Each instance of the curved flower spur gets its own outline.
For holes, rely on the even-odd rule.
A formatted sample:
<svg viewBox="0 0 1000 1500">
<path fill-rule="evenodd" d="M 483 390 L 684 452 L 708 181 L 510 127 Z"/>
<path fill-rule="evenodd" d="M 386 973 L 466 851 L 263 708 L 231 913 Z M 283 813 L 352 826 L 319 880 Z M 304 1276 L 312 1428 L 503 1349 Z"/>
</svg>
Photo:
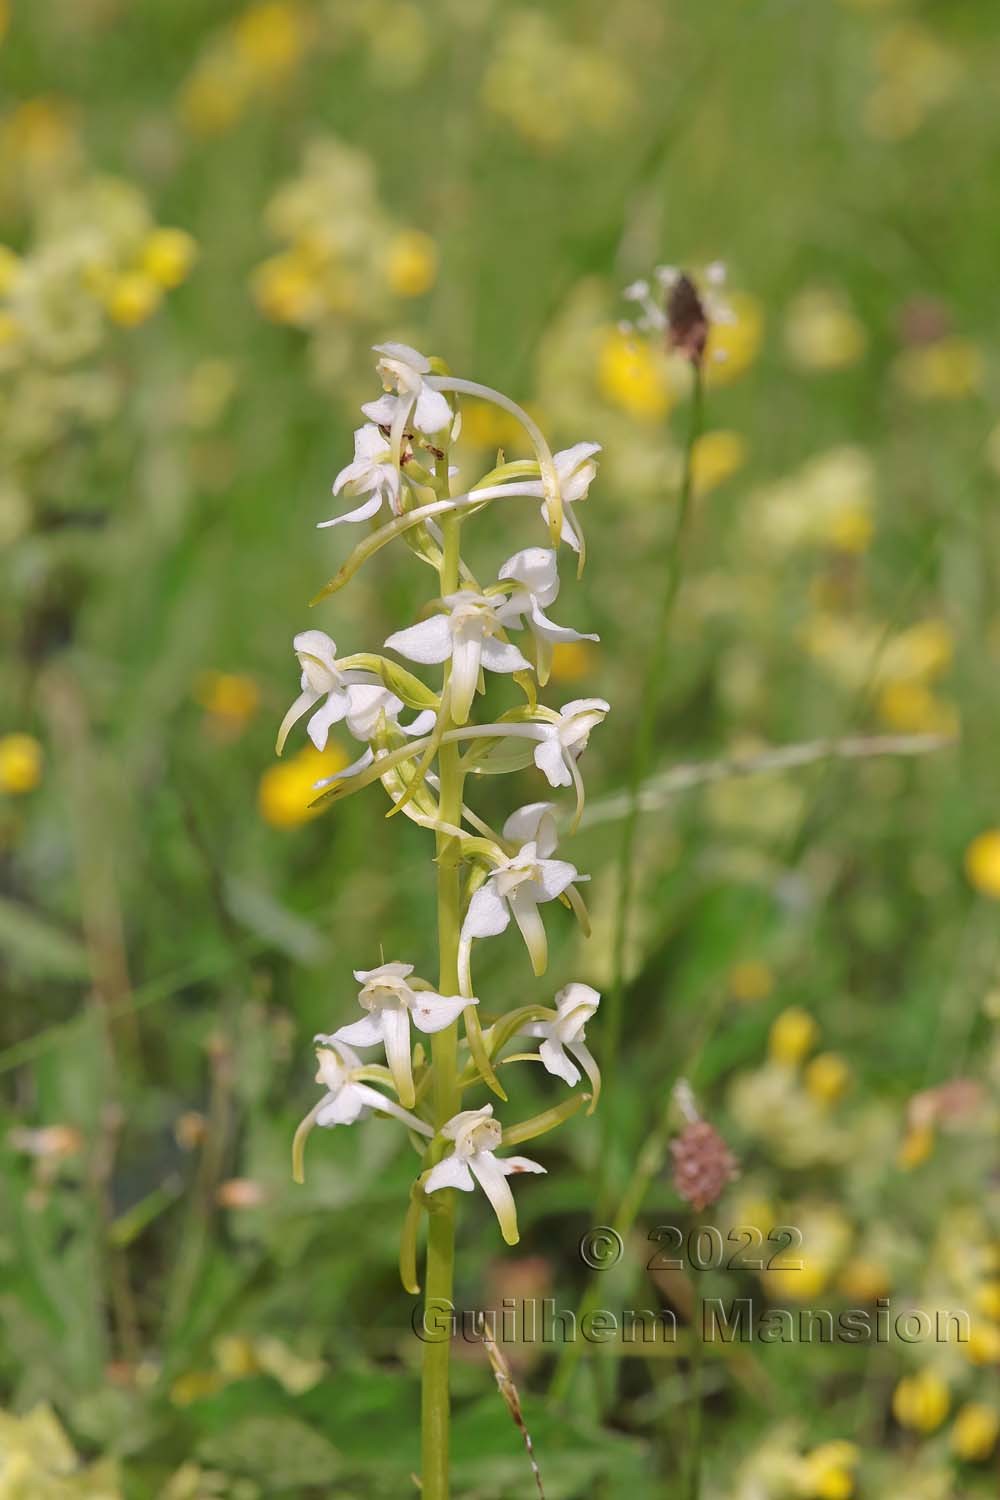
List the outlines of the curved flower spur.
<svg viewBox="0 0 1000 1500">
<path fill-rule="evenodd" d="M 399 1270 L 406 1289 L 417 1292 L 420 1225 L 427 1223 L 427 1299 L 449 1298 L 453 1280 L 455 1192 L 482 1186 L 508 1244 L 519 1239 L 510 1176 L 546 1170 L 530 1158 L 495 1153 L 549 1132 L 598 1096 L 601 1074 L 585 1043 L 585 1027 L 600 1003 L 597 992 L 581 982 L 567 985 L 550 1006 L 536 1001 L 480 1020 L 472 973 L 475 945 L 517 925 L 536 977 L 547 971 L 548 945 L 542 908 L 564 905 L 588 928 L 576 866 L 556 856 L 555 804 L 541 800 L 515 810 L 498 834 L 466 802 L 473 778 L 535 768 L 551 788 L 573 788 L 577 821 L 585 795 L 578 762 L 610 707 L 603 699 L 578 699 L 556 710 L 539 702 L 556 642 L 598 638 L 552 620 L 548 613 L 559 593 L 558 548 L 563 541 L 584 562 L 585 546 L 576 511 L 596 475 L 597 444 L 581 443 L 553 455 L 533 419 L 501 393 L 455 376 L 408 346 L 391 342 L 376 349 L 384 393 L 362 409 L 367 420 L 355 435 L 354 459 L 338 474 L 333 490 L 363 503 L 321 526 L 371 522 L 373 526 L 319 597 L 338 591 L 380 548 L 399 538 L 436 576 L 426 617 L 389 634 L 381 651 L 338 656 L 335 642 L 321 629 L 302 631 L 292 643 L 301 669 L 300 691 L 279 729 L 278 754 L 295 724 L 308 715 L 308 735 L 322 750 L 333 725 L 342 724 L 363 748 L 350 766 L 317 784 L 318 801 L 331 805 L 378 781 L 389 799 L 388 816 L 401 812 L 433 834 L 437 884 L 439 971 L 435 987 L 398 960 L 355 971 L 362 1016 L 316 1038 L 322 1096 L 296 1131 L 292 1165 L 301 1181 L 305 1140 L 313 1128 L 352 1124 L 371 1115 L 398 1119 L 420 1157 L 403 1223 Z M 448 455 L 459 424 L 457 396 L 492 401 L 520 421 L 535 452 L 531 460 L 504 461 L 458 493 Z M 525 500 L 538 507 L 512 512 L 543 532 L 503 562 L 493 582 L 481 585 L 461 549 L 465 524 L 486 507 Z M 447 1496 L 448 1348 L 428 1345 L 424 1374 L 424 1493 L 432 1499 Z M 493 1118 L 493 1104 L 466 1105 L 466 1094 L 487 1088 L 504 1101 L 517 1063 L 539 1063 L 570 1092 L 537 1115 L 509 1125 Z M 516 701 L 490 722 L 475 722 L 472 715 L 487 672 L 510 683 Z M 441 669 L 431 687 L 399 659 Z M 537 1052 L 512 1052 L 518 1036 L 538 1039 Z"/>
</svg>

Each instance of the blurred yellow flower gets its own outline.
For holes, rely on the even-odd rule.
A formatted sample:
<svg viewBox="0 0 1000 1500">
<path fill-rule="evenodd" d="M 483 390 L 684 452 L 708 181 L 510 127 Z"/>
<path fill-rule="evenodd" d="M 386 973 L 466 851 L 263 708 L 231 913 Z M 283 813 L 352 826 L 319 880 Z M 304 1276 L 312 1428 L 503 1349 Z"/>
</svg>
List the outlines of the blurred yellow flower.
<svg viewBox="0 0 1000 1500">
<path fill-rule="evenodd" d="M 143 272 L 131 271 L 111 278 L 103 294 L 106 309 L 111 320 L 124 327 L 135 327 L 147 321 L 157 310 L 162 300 L 162 290 L 152 278 Z"/>
<path fill-rule="evenodd" d="M 705 354 L 704 368 L 706 384 L 710 386 L 726 385 L 734 381 L 747 370 L 757 356 L 763 335 L 763 309 L 756 299 L 745 293 L 735 292 L 725 294 L 730 314 L 729 321 L 716 321 L 711 324 Z"/>
<path fill-rule="evenodd" d="M 140 269 L 161 288 L 172 289 L 178 286 L 186 279 L 196 256 L 197 248 L 194 238 L 183 229 L 164 227 L 153 230 L 147 238 L 142 248 L 140 258 Z"/>
<path fill-rule="evenodd" d="M 952 664 L 955 648 L 955 638 L 953 630 L 943 619 L 930 619 L 913 625 L 896 636 L 886 648 L 880 670 L 883 677 L 895 679 L 919 679 L 930 682 L 945 673 Z"/>
<path fill-rule="evenodd" d="M 388 246 L 386 261 L 386 278 L 390 289 L 397 297 L 410 298 L 421 296 L 429 290 L 436 278 L 438 263 L 438 254 L 436 244 L 430 236 L 420 231 L 411 229 L 401 231 L 394 236 Z"/>
<path fill-rule="evenodd" d="M 863 355 L 867 346 L 867 335 L 864 327 L 852 311 L 844 295 L 823 287 L 804 290 L 791 303 L 786 314 L 784 332 L 785 347 L 793 364 L 804 370 L 824 372 L 843 369 L 855 364 Z"/>
<path fill-rule="evenodd" d="M 925 1369 L 900 1380 L 894 1391 L 892 1399 L 892 1410 L 897 1422 L 903 1427 L 926 1434 L 935 1431 L 946 1418 L 950 1405 L 950 1397 L 947 1385 L 933 1372 Z"/>
<path fill-rule="evenodd" d="M 261 816 L 273 827 L 283 829 L 299 826 L 316 816 L 318 810 L 309 806 L 319 794 L 315 790 L 316 781 L 331 775 L 349 764 L 349 756 L 338 746 L 330 743 L 322 753 L 309 745 L 296 755 L 269 767 L 261 777 L 258 790 L 258 805 Z"/>
<path fill-rule="evenodd" d="M 523 430 L 516 418 L 491 403 L 474 399 L 463 402 L 460 439 L 465 444 L 491 451 L 503 450 L 509 455 L 510 449 L 524 446 Z"/>
<path fill-rule="evenodd" d="M 958 336 L 952 336 L 904 350 L 897 356 L 893 369 L 894 378 L 904 393 L 916 400 L 960 400 L 978 393 L 982 387 L 986 368 L 984 356 L 979 348 L 969 340 Z"/>
<path fill-rule="evenodd" d="M 970 884 L 979 892 L 993 899 L 1000 900 L 1000 828 L 985 830 L 975 837 L 967 847 L 965 855 L 965 871 Z"/>
<path fill-rule="evenodd" d="M 578 681 L 589 676 L 595 671 L 600 658 L 599 648 L 593 643 L 585 641 L 577 642 L 557 642 L 553 648 L 550 676 L 553 682 L 569 683 Z"/>
<path fill-rule="evenodd" d="M 243 674 L 236 674 L 213 671 L 206 671 L 199 676 L 195 685 L 195 698 L 219 727 L 229 732 L 239 732 L 247 725 L 259 706 L 260 696 L 258 685 L 253 678 Z"/>
<path fill-rule="evenodd" d="M 819 1029 L 813 1017 L 802 1008 L 793 1006 L 786 1009 L 772 1023 L 769 1036 L 769 1055 L 775 1061 L 794 1066 L 799 1064 L 815 1043 L 819 1034 Z"/>
<path fill-rule="evenodd" d="M 935 695 L 921 682 L 904 680 L 885 684 L 880 690 L 877 699 L 877 708 L 880 719 L 890 728 L 907 733 L 929 733 L 951 735 L 958 731 L 958 715 L 953 705 Z"/>
<path fill-rule="evenodd" d="M 306 19 L 300 7 L 285 0 L 259 0 L 233 22 L 233 37 L 237 49 L 264 81 L 280 80 L 297 66 L 303 54 L 308 36 Z"/>
<path fill-rule="evenodd" d="M 817 1055 L 809 1062 L 804 1071 L 804 1080 L 807 1091 L 813 1098 L 822 1103 L 832 1103 L 841 1098 L 846 1090 L 850 1079 L 850 1070 L 845 1060 L 836 1053 L 828 1052 Z"/>
<path fill-rule="evenodd" d="M 859 1256 L 849 1260 L 842 1269 L 837 1280 L 837 1289 L 845 1298 L 870 1303 L 880 1296 L 886 1295 L 891 1288 L 891 1280 L 887 1268 L 879 1262 Z"/>
<path fill-rule="evenodd" d="M 727 975 L 727 985 L 732 998 L 744 1003 L 755 1003 L 768 998 L 773 991 L 775 979 L 773 971 L 769 965 L 761 960 L 748 959 L 736 962 L 730 968 Z"/>
<path fill-rule="evenodd" d="M 13 109 L 4 122 L 0 158 L 8 152 L 13 157 L 23 157 L 29 166 L 44 168 L 71 157 L 75 152 L 77 141 L 72 108 L 64 101 L 56 98 L 40 96 L 25 101 Z"/>
<path fill-rule="evenodd" d="M 253 83 L 245 61 L 225 48 L 221 48 L 201 58 L 183 85 L 178 100 L 178 111 L 184 125 L 195 135 L 206 137 L 224 133 L 240 118 L 252 95 Z"/>
<path fill-rule="evenodd" d="M 817 1500 L 849 1500 L 855 1489 L 855 1471 L 860 1459 L 860 1453 L 855 1444 L 842 1440 L 835 1440 L 822 1444 L 805 1455 L 798 1470 L 796 1487 L 803 1496 L 813 1497 Z"/>
<path fill-rule="evenodd" d="M 923 1164 L 931 1155 L 935 1142 L 935 1136 L 932 1126 L 925 1124 L 911 1127 L 903 1138 L 898 1151 L 896 1161 L 899 1168 L 903 1170 L 911 1170 Z"/>
<path fill-rule="evenodd" d="M 314 265 L 302 254 L 294 249 L 272 257 L 257 267 L 251 278 L 251 290 L 257 304 L 263 314 L 273 321 L 303 327 L 315 322 L 322 315 L 323 305 Z"/>
<path fill-rule="evenodd" d="M 978 1462 L 989 1458 L 1000 1434 L 1000 1412 L 995 1408 L 980 1402 L 968 1402 L 957 1412 L 950 1434 L 950 1446 L 959 1457 L 968 1462 Z"/>
<path fill-rule="evenodd" d="M 43 753 L 40 743 L 30 735 L 23 733 L 12 733 L 0 737 L 0 790 L 11 795 L 22 795 L 34 790 L 40 783 L 42 776 Z"/>
<path fill-rule="evenodd" d="M 675 403 L 666 354 L 651 342 L 616 328 L 610 328 L 605 331 L 598 354 L 597 381 L 600 392 L 607 400 L 638 420 L 653 422 L 662 421 Z"/>
<path fill-rule="evenodd" d="M 979 1366 L 1000 1363 L 1000 1325 L 989 1321 L 979 1320 L 973 1323 L 968 1340 L 960 1347 L 970 1363 Z"/>
<path fill-rule="evenodd" d="M 706 493 L 729 478 L 741 468 L 746 461 L 747 445 L 742 435 L 734 431 L 717 430 L 704 433 L 697 439 L 692 454 L 692 475 L 694 491 L 698 495 Z"/>
<path fill-rule="evenodd" d="M 6 296 L 12 288 L 16 280 L 21 264 L 21 258 L 7 246 L 0 245 L 0 296 Z"/>
<path fill-rule="evenodd" d="M 1000 1322 L 1000 1280 L 990 1280 L 982 1283 L 977 1289 L 975 1297 L 975 1303 L 977 1310 L 984 1314 L 988 1319 Z"/>
<path fill-rule="evenodd" d="M 958 58 L 941 44 L 930 30 L 917 22 L 904 21 L 885 31 L 877 44 L 875 62 L 881 79 L 869 97 L 864 113 L 864 120 L 869 133 L 879 139 L 890 141 L 902 140 L 919 128 L 929 112 L 953 95 L 960 81 L 962 70 Z"/>
</svg>

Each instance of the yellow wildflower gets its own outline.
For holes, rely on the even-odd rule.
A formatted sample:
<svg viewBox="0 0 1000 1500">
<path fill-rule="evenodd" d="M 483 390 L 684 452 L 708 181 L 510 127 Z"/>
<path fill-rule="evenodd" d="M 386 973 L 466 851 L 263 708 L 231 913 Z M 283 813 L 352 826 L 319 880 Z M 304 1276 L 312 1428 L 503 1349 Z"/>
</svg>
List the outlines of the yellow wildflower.
<svg viewBox="0 0 1000 1500">
<path fill-rule="evenodd" d="M 792 1006 L 783 1011 L 772 1024 L 769 1037 L 769 1054 L 774 1061 L 794 1066 L 800 1063 L 816 1042 L 820 1029 L 811 1015 L 800 1007 Z"/>
<path fill-rule="evenodd" d="M 235 22 L 232 33 L 237 50 L 265 81 L 279 80 L 294 69 L 301 59 L 307 40 L 305 19 L 299 7 L 281 0 L 262 0 L 248 8 Z"/>
<path fill-rule="evenodd" d="M 895 1389 L 892 1399 L 892 1410 L 897 1422 L 903 1427 L 926 1434 L 935 1431 L 946 1418 L 950 1405 L 949 1389 L 936 1373 L 926 1369 L 900 1380 Z"/>
<path fill-rule="evenodd" d="M 977 835 L 968 846 L 965 855 L 965 871 L 970 884 L 979 892 L 993 899 L 1000 900 L 1000 828 L 994 828 Z"/>
<path fill-rule="evenodd" d="M 855 1444 L 842 1440 L 834 1440 L 820 1445 L 804 1456 L 797 1477 L 797 1486 L 802 1494 L 820 1500 L 849 1500 L 855 1489 L 855 1470 L 861 1457 Z"/>
<path fill-rule="evenodd" d="M 675 404 L 666 355 L 649 341 L 615 328 L 610 328 L 605 331 L 598 355 L 597 382 L 601 393 L 607 400 L 638 420 L 659 423 Z"/>
<path fill-rule="evenodd" d="M 593 673 L 599 660 L 599 651 L 595 644 L 587 641 L 577 642 L 558 642 L 554 644 L 550 674 L 553 682 L 575 682 L 588 677 Z"/>
<path fill-rule="evenodd" d="M 960 1346 L 967 1359 L 973 1364 L 979 1366 L 1000 1363 L 1000 1325 L 992 1322 L 979 1320 L 972 1324 L 968 1340 Z"/>
<path fill-rule="evenodd" d="M 42 779 L 42 747 L 36 739 L 26 733 L 11 733 L 0 738 L 0 790 L 10 795 L 22 795 L 34 790 Z"/>
<path fill-rule="evenodd" d="M 856 1301 L 873 1302 L 877 1297 L 887 1295 L 891 1285 L 889 1273 L 885 1266 L 876 1261 L 859 1256 L 848 1261 L 839 1274 L 837 1282 L 838 1291 L 845 1297 Z"/>
<path fill-rule="evenodd" d="M 982 1283 L 977 1289 L 975 1296 L 975 1304 L 978 1310 L 989 1319 L 1000 1322 L 1000 1280 L 990 1280 Z"/>
<path fill-rule="evenodd" d="M 793 364 L 804 370 L 824 372 L 844 369 L 856 363 L 864 354 L 867 344 L 866 331 L 841 294 L 822 288 L 806 289 L 794 299 L 787 312 L 784 331 L 785 346 Z"/>
<path fill-rule="evenodd" d="M 960 400 L 976 394 L 982 387 L 985 374 L 985 361 L 981 350 L 969 340 L 958 336 L 952 336 L 904 350 L 897 358 L 894 367 L 894 377 L 905 394 L 916 400 Z"/>
<path fill-rule="evenodd" d="M 490 451 L 503 450 L 509 454 L 510 449 L 523 450 L 525 446 L 524 432 L 517 419 L 492 403 L 471 399 L 462 405 L 461 442 Z"/>
<path fill-rule="evenodd" d="M 926 1123 L 909 1129 L 902 1141 L 897 1154 L 897 1165 L 903 1170 L 911 1170 L 923 1164 L 932 1153 L 935 1141 L 933 1128 Z"/>
<path fill-rule="evenodd" d="M 734 963 L 728 971 L 727 982 L 729 991 L 733 998 L 743 1003 L 754 1003 L 767 999 L 774 989 L 774 974 L 769 965 L 760 960 L 746 959 Z"/>
<path fill-rule="evenodd" d="M 124 273 L 111 279 L 104 294 L 105 307 L 111 320 L 124 327 L 135 327 L 147 321 L 157 310 L 162 299 L 162 290 L 153 279 L 143 272 L 133 271 Z"/>
<path fill-rule="evenodd" d="M 141 270 L 163 289 L 171 289 L 180 285 L 186 278 L 194 261 L 197 251 L 196 243 L 192 236 L 182 229 L 164 227 L 153 230 L 146 239 L 141 252 Z"/>
<path fill-rule="evenodd" d="M 0 245 L 0 296 L 6 296 L 12 288 L 19 272 L 21 264 L 20 257 L 7 246 Z"/>
<path fill-rule="evenodd" d="M 260 694 L 257 683 L 247 675 L 208 671 L 200 674 L 195 686 L 195 698 L 221 729 L 238 732 L 246 726 L 259 706 Z"/>
<path fill-rule="evenodd" d="M 316 781 L 331 775 L 349 763 L 349 758 L 339 746 L 329 744 L 323 753 L 309 746 L 293 757 L 284 760 L 268 768 L 261 777 L 258 790 L 258 806 L 262 817 L 273 827 L 283 829 L 296 827 L 317 815 L 318 810 L 309 806 L 319 794 L 315 790 Z"/>
<path fill-rule="evenodd" d="M 887 726 L 903 732 L 914 733 L 955 734 L 958 728 L 958 717 L 954 706 L 931 692 L 922 682 L 914 681 L 889 682 L 878 692 L 877 707 L 879 716 Z"/>
<path fill-rule="evenodd" d="M 63 161 L 72 155 L 77 143 L 71 107 L 62 100 L 41 96 L 24 101 L 13 110 L 4 123 L 3 149 L 14 158 L 22 157 L 33 166 L 44 168 Z"/>
<path fill-rule="evenodd" d="M 385 274 L 388 285 L 396 296 L 410 298 L 421 296 L 429 290 L 436 278 L 438 263 L 437 247 L 433 239 L 421 231 L 409 229 L 398 232 L 390 242 L 387 250 Z"/>
<path fill-rule="evenodd" d="M 820 1103 L 831 1103 L 840 1099 L 846 1090 L 850 1079 L 850 1070 L 845 1060 L 836 1053 L 828 1052 L 818 1055 L 809 1062 L 804 1072 L 804 1080 L 807 1092 Z"/>
<path fill-rule="evenodd" d="M 746 371 L 757 356 L 763 335 L 763 312 L 759 301 L 745 293 L 727 293 L 726 300 L 730 313 L 729 320 L 712 322 L 706 347 L 704 367 L 706 383 L 711 386 L 729 385 Z"/>
<path fill-rule="evenodd" d="M 251 97 L 253 85 L 245 60 L 225 47 L 220 47 L 199 61 L 183 85 L 178 101 L 178 110 L 184 124 L 197 136 L 210 136 L 224 133 L 241 117 Z"/>
<path fill-rule="evenodd" d="M 251 279 L 251 287 L 254 298 L 262 313 L 273 321 L 302 327 L 318 321 L 323 312 L 323 299 L 319 291 L 315 268 L 305 256 L 293 250 L 273 256 L 256 268 Z"/>
<path fill-rule="evenodd" d="M 717 430 L 705 433 L 697 439 L 692 454 L 692 475 L 695 494 L 704 494 L 729 478 L 741 468 L 746 461 L 747 445 L 742 435 L 736 432 L 725 430 Z"/>
<path fill-rule="evenodd" d="M 983 1461 L 990 1457 L 1000 1434 L 1000 1412 L 995 1408 L 980 1402 L 969 1402 L 962 1406 L 956 1415 L 950 1434 L 950 1443 L 953 1451 L 961 1458 L 969 1462 Z"/>
</svg>

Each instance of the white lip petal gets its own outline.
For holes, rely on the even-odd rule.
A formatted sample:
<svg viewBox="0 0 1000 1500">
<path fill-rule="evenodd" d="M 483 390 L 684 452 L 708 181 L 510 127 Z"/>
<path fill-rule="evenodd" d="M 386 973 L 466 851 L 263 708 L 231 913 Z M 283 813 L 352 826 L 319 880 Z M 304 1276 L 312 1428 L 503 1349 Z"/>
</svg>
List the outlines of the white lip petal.
<svg viewBox="0 0 1000 1500">
<path fill-rule="evenodd" d="M 511 891 L 508 900 L 510 908 L 527 947 L 534 974 L 538 976 L 544 973 L 547 966 L 547 940 L 544 925 L 535 900 L 529 891 L 523 885 Z"/>
<path fill-rule="evenodd" d="M 385 1045 L 387 1062 L 401 1103 L 411 1108 L 415 1101 L 410 1044 L 410 1020 L 408 1011 L 404 1005 L 387 1005 L 381 1011 L 381 1030 Z"/>
<path fill-rule="evenodd" d="M 450 657 L 452 650 L 452 638 L 448 615 L 438 614 L 411 627 L 391 634 L 384 642 L 385 647 L 396 651 L 408 659 L 423 664 L 440 664 Z"/>
<path fill-rule="evenodd" d="M 466 627 L 454 637 L 449 690 L 452 716 L 457 726 L 467 722 L 478 684 L 480 665 L 488 641 L 484 642 L 480 630 Z"/>
<path fill-rule="evenodd" d="M 469 1168 L 490 1201 L 499 1222 L 504 1241 L 512 1246 L 519 1240 L 515 1205 L 504 1168 L 491 1151 L 476 1152 L 469 1162 Z"/>
</svg>

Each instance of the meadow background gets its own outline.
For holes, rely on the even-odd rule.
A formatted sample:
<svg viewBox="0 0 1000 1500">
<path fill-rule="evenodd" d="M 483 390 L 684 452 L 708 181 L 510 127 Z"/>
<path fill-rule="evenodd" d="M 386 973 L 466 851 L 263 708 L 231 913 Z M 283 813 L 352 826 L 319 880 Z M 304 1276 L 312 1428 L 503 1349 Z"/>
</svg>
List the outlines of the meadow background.
<svg viewBox="0 0 1000 1500">
<path fill-rule="evenodd" d="M 600 631 L 601 645 L 561 652 L 555 676 L 562 699 L 600 693 L 615 706 L 588 753 L 589 817 L 568 852 L 593 877 L 591 942 L 554 921 L 545 996 L 570 977 L 608 984 L 618 810 L 680 471 L 686 385 L 661 347 L 621 332 L 622 288 L 657 265 L 726 262 L 735 321 L 715 329 L 690 535 L 656 737 L 656 771 L 830 737 L 900 735 L 909 751 L 665 788 L 643 819 L 613 1174 L 621 1192 L 682 1071 L 743 1168 L 706 1223 L 801 1226 L 803 1271 L 647 1273 L 651 1227 L 699 1222 L 676 1194 L 661 1150 L 621 1263 L 598 1278 L 602 1305 L 691 1307 L 694 1292 L 784 1306 L 967 1308 L 969 1343 L 708 1348 L 692 1375 L 689 1348 L 593 1348 L 556 1378 L 553 1349 L 509 1347 L 549 1498 L 682 1495 L 696 1386 L 704 1404 L 702 1493 L 711 1500 L 953 1500 L 992 1493 L 999 1410 L 1000 1266 L 996 1251 L 1000 849 L 996 687 L 1000 653 L 1000 279 L 997 275 L 1000 37 L 991 0 L 712 0 L 545 3 L 415 0 L 0 0 L 0 870 L 0 1496 L 188 1499 L 407 1495 L 418 1459 L 418 1354 L 395 1257 L 410 1168 L 406 1145 L 379 1124 L 313 1136 L 305 1188 L 290 1181 L 290 1134 L 315 1097 L 311 1037 L 353 1016 L 351 969 L 400 952 L 433 967 L 426 837 L 362 796 L 319 818 L 306 810 L 313 780 L 355 753 L 349 742 L 273 758 L 274 731 L 297 686 L 291 636 L 314 624 L 352 652 L 413 619 L 423 583 L 407 554 L 382 553 L 345 595 L 306 610 L 346 552 L 342 532 L 319 532 L 363 401 L 377 393 L 369 345 L 399 337 L 527 403 L 556 442 L 601 441 L 604 465 L 585 507 L 591 560 L 569 618 Z M 522 1245 L 505 1253 L 486 1203 L 463 1199 L 458 1284 L 463 1307 L 541 1295 L 574 1307 L 588 1286 L 576 1245 L 594 1217 L 599 1118 L 574 1120 L 545 1154 L 551 1176 L 519 1193 Z M 531 1494 L 530 1469 L 479 1348 L 456 1353 L 455 1493 L 484 1500 Z M 461 447 L 470 466 L 524 450 L 488 408 L 467 404 Z M 534 994 L 516 937 L 483 956 L 485 987 Z M 503 521 L 492 515 L 482 545 L 503 547 Z"/>
</svg>

